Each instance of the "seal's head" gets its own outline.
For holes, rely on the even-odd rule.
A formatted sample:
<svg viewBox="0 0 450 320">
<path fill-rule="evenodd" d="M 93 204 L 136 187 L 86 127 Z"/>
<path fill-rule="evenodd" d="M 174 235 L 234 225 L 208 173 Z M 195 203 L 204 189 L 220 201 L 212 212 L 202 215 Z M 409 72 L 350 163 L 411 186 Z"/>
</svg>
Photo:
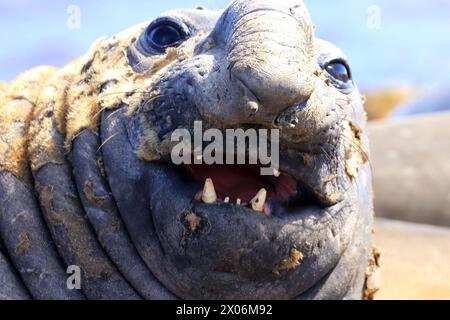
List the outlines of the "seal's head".
<svg viewBox="0 0 450 320">
<path fill-rule="evenodd" d="M 92 87 L 98 93 L 94 107 L 102 112 L 101 129 L 104 166 L 113 194 L 134 244 L 150 269 L 164 287 L 180 298 L 195 299 L 207 298 L 222 299 L 361 298 L 370 248 L 372 213 L 371 179 L 365 131 L 365 113 L 346 58 L 336 47 L 314 36 L 314 26 L 302 1 L 236 0 L 225 11 L 182 10 L 165 13 L 150 23 L 133 28 L 109 40 L 98 41 L 85 59 L 78 84 L 80 93 Z M 193 130 L 195 121 L 201 121 L 204 129 L 214 128 L 224 133 L 229 129 L 279 129 L 280 166 L 273 176 L 260 176 L 259 165 L 176 165 L 171 162 L 172 134 L 177 129 Z M 94 119 L 93 114 L 74 108 L 67 118 L 67 135 L 69 140 Z M 85 98 L 93 95 L 85 92 Z"/>
</svg>

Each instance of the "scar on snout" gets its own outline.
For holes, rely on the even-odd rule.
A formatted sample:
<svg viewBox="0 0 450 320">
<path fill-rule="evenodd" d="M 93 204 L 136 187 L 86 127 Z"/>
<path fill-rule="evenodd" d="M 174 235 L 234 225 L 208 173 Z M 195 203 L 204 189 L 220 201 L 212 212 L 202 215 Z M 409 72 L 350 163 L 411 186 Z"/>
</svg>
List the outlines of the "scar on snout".
<svg viewBox="0 0 450 320">
<path fill-rule="evenodd" d="M 210 232 L 211 227 L 208 221 L 208 218 L 192 211 L 188 210 L 183 214 L 181 218 L 181 222 L 184 227 L 184 231 L 181 238 L 180 246 L 185 249 L 190 241 L 197 239 L 201 234 L 206 234 Z"/>
<path fill-rule="evenodd" d="M 290 257 L 280 262 L 273 270 L 273 272 L 276 276 L 280 276 L 283 271 L 288 271 L 296 268 L 300 266 L 303 259 L 304 259 L 304 255 L 298 250 L 294 248 L 295 249 L 292 249 L 290 253 Z"/>
<path fill-rule="evenodd" d="M 199 228 L 201 225 L 202 219 L 199 217 L 194 213 L 190 213 L 185 216 L 185 220 L 189 225 L 190 230 L 195 233 Z"/>
</svg>

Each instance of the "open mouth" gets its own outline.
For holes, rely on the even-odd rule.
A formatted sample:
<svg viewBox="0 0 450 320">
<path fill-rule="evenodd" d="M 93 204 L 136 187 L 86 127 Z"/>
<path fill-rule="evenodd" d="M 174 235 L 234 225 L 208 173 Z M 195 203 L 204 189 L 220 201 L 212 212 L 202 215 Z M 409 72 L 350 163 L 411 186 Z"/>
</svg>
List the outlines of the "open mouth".
<svg viewBox="0 0 450 320">
<path fill-rule="evenodd" d="M 264 176 L 260 174 L 260 166 L 256 165 L 185 165 L 184 168 L 188 176 L 198 182 L 203 184 L 203 189 L 196 194 L 195 200 L 208 204 L 221 204 L 226 203 L 239 205 L 267 215 L 275 214 L 281 211 L 286 212 L 297 210 L 303 207 L 310 206 L 321 206 L 320 202 L 302 186 L 302 184 L 286 173 L 277 171 L 271 176 Z"/>
<path fill-rule="evenodd" d="M 334 270 L 351 240 L 350 234 L 357 220 L 355 199 L 356 189 L 349 189 L 344 200 L 330 205 L 323 201 L 328 190 L 322 177 L 329 177 L 328 162 L 321 161 L 321 154 L 314 154 L 314 161 L 307 161 L 294 151 L 288 154 L 281 148 L 279 171 L 272 176 L 262 176 L 259 165 L 176 165 L 168 160 L 156 161 L 143 161 L 135 155 L 133 131 L 123 129 L 132 128 L 124 114 L 111 111 L 102 115 L 102 137 L 116 136 L 112 143 L 106 143 L 103 149 L 106 170 L 112 191 L 125 224 L 135 246 L 156 278 L 167 288 L 179 297 L 187 299 L 244 299 L 250 296 L 256 299 L 293 299 L 308 291 Z M 342 171 L 336 171 L 336 179 L 343 177 Z"/>
</svg>

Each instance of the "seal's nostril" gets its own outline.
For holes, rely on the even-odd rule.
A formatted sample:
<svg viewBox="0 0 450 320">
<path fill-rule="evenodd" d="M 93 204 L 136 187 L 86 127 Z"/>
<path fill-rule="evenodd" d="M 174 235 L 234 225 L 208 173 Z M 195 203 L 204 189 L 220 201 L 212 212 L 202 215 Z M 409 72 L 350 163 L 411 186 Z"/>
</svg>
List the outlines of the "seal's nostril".
<svg viewBox="0 0 450 320">
<path fill-rule="evenodd" d="M 276 119 L 275 123 L 277 127 L 282 128 L 290 128 L 292 129 L 296 128 L 300 121 L 298 117 L 297 112 L 302 108 L 299 106 L 297 106 L 293 108 L 290 108 L 281 113 Z"/>
</svg>

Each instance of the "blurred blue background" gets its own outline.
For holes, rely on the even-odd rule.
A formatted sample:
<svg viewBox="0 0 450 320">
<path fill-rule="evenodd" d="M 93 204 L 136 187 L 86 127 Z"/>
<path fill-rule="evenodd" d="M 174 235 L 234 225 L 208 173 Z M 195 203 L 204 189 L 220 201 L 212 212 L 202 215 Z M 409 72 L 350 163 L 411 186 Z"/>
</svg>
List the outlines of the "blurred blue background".
<svg viewBox="0 0 450 320">
<path fill-rule="evenodd" d="M 393 1 L 383 0 L 305 0 L 310 9 L 319 36 L 335 43 L 345 51 L 350 59 L 356 79 L 360 87 L 367 90 L 390 86 L 409 85 L 424 87 L 433 87 L 443 83 L 450 83 L 450 2 L 443 0 L 397 0 Z M 100 36 L 113 34 L 139 22 L 148 20 L 165 10 L 182 7 L 193 7 L 200 5 L 210 8 L 220 8 L 226 6 L 229 0 L 176 0 L 160 1 L 138 0 L 129 1 L 119 0 L 98 0 L 94 1 L 82 0 L 0 0 L 0 80 L 10 81 L 20 72 L 37 65 L 46 64 L 61 66 L 87 51 L 91 43 Z M 67 8 L 71 5 L 77 5 L 81 10 L 81 20 L 80 29 L 72 30 L 66 26 L 69 15 Z M 381 20 L 376 19 L 378 8 Z"/>
</svg>

